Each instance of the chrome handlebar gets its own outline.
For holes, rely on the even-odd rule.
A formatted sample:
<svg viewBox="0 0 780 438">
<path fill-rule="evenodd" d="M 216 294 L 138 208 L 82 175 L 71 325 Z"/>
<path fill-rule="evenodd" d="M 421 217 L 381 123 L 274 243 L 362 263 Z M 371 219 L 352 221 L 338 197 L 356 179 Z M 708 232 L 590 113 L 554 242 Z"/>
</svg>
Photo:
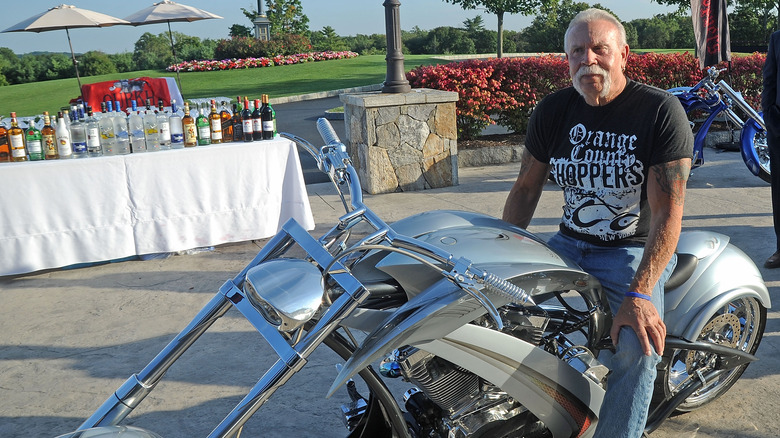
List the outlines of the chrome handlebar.
<svg viewBox="0 0 780 438">
<path fill-rule="evenodd" d="M 303 147 L 314 157 L 320 170 L 328 174 L 338 190 L 347 211 L 339 220 L 338 224 L 321 238 L 320 242 L 334 241 L 341 235 L 360 223 L 367 223 L 376 231 L 360 241 L 355 247 L 375 245 L 379 242 L 384 242 L 393 247 L 408 251 L 433 260 L 435 264 L 442 267 L 440 273 L 474 298 L 486 309 L 498 327 L 504 328 L 497 310 L 490 300 L 483 292 L 483 289 L 502 296 L 511 302 L 527 305 L 536 305 L 529 294 L 521 288 L 493 274 L 477 268 L 467 258 L 459 257 L 440 248 L 411 237 L 399 234 L 363 203 L 362 189 L 357 172 L 352 163 L 345 146 L 340 140 L 327 119 L 321 118 L 317 120 L 317 129 L 326 144 L 318 150 L 305 139 L 285 133 L 281 134 Z M 345 185 L 350 199 L 348 208 L 342 190 Z"/>
</svg>

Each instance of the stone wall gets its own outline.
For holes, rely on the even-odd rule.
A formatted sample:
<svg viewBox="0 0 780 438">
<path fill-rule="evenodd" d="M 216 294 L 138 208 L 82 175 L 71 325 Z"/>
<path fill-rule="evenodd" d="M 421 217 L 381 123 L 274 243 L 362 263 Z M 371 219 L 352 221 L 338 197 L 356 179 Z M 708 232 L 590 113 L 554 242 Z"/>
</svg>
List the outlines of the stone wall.
<svg viewBox="0 0 780 438">
<path fill-rule="evenodd" d="M 350 156 L 359 174 L 363 189 L 371 194 L 429 189 L 458 185 L 457 132 L 455 113 L 455 103 L 458 99 L 458 93 L 427 89 L 414 89 L 410 92 L 397 94 L 367 93 L 345 94 L 340 97 L 344 107 L 346 141 Z"/>
</svg>

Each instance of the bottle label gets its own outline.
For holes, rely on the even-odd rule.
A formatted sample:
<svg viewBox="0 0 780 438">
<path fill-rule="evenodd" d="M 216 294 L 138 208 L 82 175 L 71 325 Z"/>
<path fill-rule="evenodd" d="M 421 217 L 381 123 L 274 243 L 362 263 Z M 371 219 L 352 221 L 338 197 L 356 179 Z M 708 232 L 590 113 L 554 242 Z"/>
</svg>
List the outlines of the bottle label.
<svg viewBox="0 0 780 438">
<path fill-rule="evenodd" d="M 222 138 L 222 128 L 221 119 L 213 119 L 210 121 L 211 127 L 211 139 L 214 140 L 221 140 Z"/>
<path fill-rule="evenodd" d="M 98 128 L 91 128 L 87 130 L 87 144 L 88 148 L 100 148 L 100 134 Z"/>
<path fill-rule="evenodd" d="M 188 124 L 183 126 L 184 128 L 184 138 L 185 144 L 190 145 L 195 145 L 197 142 L 197 135 L 196 126 L 193 124 Z"/>
<path fill-rule="evenodd" d="M 28 150 L 30 154 L 37 153 L 41 153 L 42 151 L 42 144 L 41 140 L 29 140 L 27 143 Z"/>
<path fill-rule="evenodd" d="M 174 133 L 176 134 L 171 134 L 171 143 L 174 144 L 180 144 L 184 142 L 184 137 L 183 133 Z"/>
<path fill-rule="evenodd" d="M 72 146 L 69 138 L 63 137 L 64 138 L 59 138 L 58 143 L 58 151 L 59 155 L 63 157 L 67 157 L 72 155 Z"/>
<path fill-rule="evenodd" d="M 248 120 L 243 120 L 243 133 L 245 134 L 249 134 L 253 133 L 253 121 L 250 119 L 246 119 Z"/>
<path fill-rule="evenodd" d="M 57 146 L 55 136 L 51 135 L 43 135 L 43 143 L 45 146 L 45 151 L 46 155 L 52 156 L 57 154 Z"/>
<path fill-rule="evenodd" d="M 272 120 L 270 121 L 263 121 L 263 131 L 267 132 L 271 132 L 273 135 L 274 129 L 274 121 Z"/>
<path fill-rule="evenodd" d="M 162 122 L 164 123 L 160 123 L 159 130 L 160 141 L 164 143 L 168 143 L 170 142 L 172 137 L 170 128 L 170 124 L 166 122 Z"/>
<path fill-rule="evenodd" d="M 205 126 L 198 127 L 198 133 L 201 139 L 211 138 L 210 137 L 210 130 L 209 125 Z"/>
<path fill-rule="evenodd" d="M 262 132 L 263 128 L 263 124 L 261 119 L 253 119 L 253 132 Z"/>
<path fill-rule="evenodd" d="M 73 153 L 77 154 L 86 153 L 87 151 L 87 146 L 86 142 L 73 142 L 72 145 L 72 149 Z"/>
<path fill-rule="evenodd" d="M 13 157 L 26 157 L 26 152 L 24 147 L 23 138 L 21 134 L 15 134 L 9 136 L 10 143 L 11 149 L 11 153 Z"/>
</svg>

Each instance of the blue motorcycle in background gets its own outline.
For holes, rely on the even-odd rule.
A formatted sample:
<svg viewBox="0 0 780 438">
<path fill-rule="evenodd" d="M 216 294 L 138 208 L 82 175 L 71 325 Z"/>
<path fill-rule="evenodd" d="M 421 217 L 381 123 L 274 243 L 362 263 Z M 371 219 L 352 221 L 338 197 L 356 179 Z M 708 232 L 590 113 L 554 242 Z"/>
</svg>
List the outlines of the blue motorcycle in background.
<svg viewBox="0 0 780 438">
<path fill-rule="evenodd" d="M 693 113 L 700 109 L 707 118 L 696 128 L 696 124 L 692 120 L 691 125 L 694 130 L 694 154 L 692 168 L 698 167 L 704 164 L 704 150 L 705 138 L 715 120 L 722 116 L 729 122 L 741 128 L 740 143 L 740 150 L 743 161 L 751 172 L 766 182 L 770 182 L 770 160 L 766 137 L 766 128 L 762 115 L 750 106 L 744 99 L 741 94 L 737 92 L 723 79 L 716 81 L 720 73 L 726 70 L 710 67 L 707 71 L 707 75 L 693 87 L 678 87 L 667 90 L 678 98 L 690 118 Z M 741 118 L 735 110 L 739 110 L 745 119 Z"/>
</svg>

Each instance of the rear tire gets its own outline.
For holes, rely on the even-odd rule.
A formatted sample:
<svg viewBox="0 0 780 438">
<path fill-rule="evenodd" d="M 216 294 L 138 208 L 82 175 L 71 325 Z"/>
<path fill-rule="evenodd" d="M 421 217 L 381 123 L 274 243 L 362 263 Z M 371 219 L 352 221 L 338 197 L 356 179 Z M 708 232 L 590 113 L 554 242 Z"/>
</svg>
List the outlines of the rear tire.
<svg viewBox="0 0 780 438">
<path fill-rule="evenodd" d="M 698 341 L 709 342 L 734 347 L 754 355 L 762 338 L 766 322 L 766 310 L 755 297 L 739 297 L 731 301 L 711 317 L 697 338 Z M 688 380 L 697 378 L 695 372 L 713 359 L 712 354 L 688 350 L 674 350 L 665 352 L 664 358 L 668 363 L 664 370 L 659 372 L 654 393 L 656 398 L 673 396 Z M 677 411 L 688 412 L 697 409 L 715 400 L 735 384 L 749 364 L 744 364 L 723 374 L 693 394 L 677 407 Z"/>
</svg>

